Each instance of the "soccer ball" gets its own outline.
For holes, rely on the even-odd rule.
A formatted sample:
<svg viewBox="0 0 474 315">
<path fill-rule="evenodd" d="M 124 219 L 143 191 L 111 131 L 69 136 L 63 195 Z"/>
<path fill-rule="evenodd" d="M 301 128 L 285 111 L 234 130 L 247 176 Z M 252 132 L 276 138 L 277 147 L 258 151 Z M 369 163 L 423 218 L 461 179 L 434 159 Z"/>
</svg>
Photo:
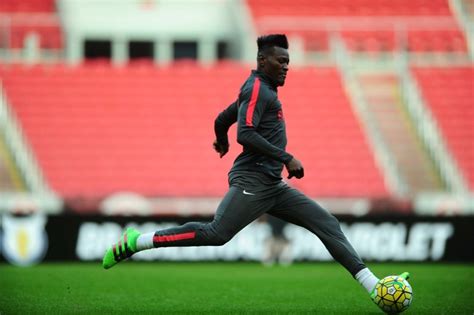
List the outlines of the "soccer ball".
<svg viewBox="0 0 474 315">
<path fill-rule="evenodd" d="M 408 281 L 401 277 L 396 275 L 392 275 L 384 278 L 378 281 L 375 288 L 376 294 L 374 301 L 379 307 L 383 311 L 389 314 L 395 314 L 400 313 L 406 310 L 410 305 L 412 301 L 412 289 Z"/>
</svg>

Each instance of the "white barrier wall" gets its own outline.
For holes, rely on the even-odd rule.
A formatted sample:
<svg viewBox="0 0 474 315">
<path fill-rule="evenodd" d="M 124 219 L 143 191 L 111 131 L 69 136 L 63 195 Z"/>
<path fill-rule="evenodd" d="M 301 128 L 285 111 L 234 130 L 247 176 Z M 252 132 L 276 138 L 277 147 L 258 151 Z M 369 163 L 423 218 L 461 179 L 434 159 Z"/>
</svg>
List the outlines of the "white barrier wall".
<svg viewBox="0 0 474 315">
<path fill-rule="evenodd" d="M 171 60 L 173 55 L 172 46 L 174 41 L 196 41 L 198 45 L 198 59 L 204 63 L 216 60 L 217 44 L 221 42 L 228 42 L 232 47 L 228 50 L 233 53 L 232 58 L 239 58 L 243 53 L 239 47 L 243 37 L 249 34 L 244 34 L 239 30 L 245 27 L 239 23 L 242 11 L 235 8 L 241 5 L 241 1 L 227 0 L 122 0 L 118 1 L 110 0 L 62 0 L 57 2 L 66 40 L 66 57 L 72 64 L 81 61 L 83 55 L 83 44 L 85 40 L 112 40 L 112 60 L 119 65 L 127 60 L 127 45 L 130 40 L 140 40 L 153 42 L 155 47 L 155 60 L 160 63 L 165 63 Z"/>
</svg>

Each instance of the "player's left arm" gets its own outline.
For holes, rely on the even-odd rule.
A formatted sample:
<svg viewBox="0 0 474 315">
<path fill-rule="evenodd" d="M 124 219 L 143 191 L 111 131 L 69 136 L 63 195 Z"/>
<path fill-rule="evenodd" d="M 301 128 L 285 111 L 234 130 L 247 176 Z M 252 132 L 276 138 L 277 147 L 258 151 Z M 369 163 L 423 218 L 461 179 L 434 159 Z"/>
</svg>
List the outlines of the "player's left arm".
<svg viewBox="0 0 474 315">
<path fill-rule="evenodd" d="M 216 152 L 218 152 L 221 158 L 227 153 L 229 149 L 228 132 L 229 128 L 237 121 L 238 109 L 238 100 L 237 100 L 231 104 L 223 111 L 219 114 L 215 120 L 214 125 L 214 129 L 216 137 L 213 146 Z"/>
</svg>

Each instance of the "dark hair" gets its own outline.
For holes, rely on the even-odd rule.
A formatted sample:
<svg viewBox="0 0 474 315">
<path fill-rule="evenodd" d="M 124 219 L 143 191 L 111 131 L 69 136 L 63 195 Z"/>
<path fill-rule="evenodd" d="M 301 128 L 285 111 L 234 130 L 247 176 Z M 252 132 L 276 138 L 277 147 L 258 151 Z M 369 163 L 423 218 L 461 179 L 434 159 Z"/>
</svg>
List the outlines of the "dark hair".
<svg viewBox="0 0 474 315">
<path fill-rule="evenodd" d="M 270 48 L 276 47 L 280 47 L 286 49 L 288 49 L 289 46 L 287 38 L 285 34 L 268 34 L 270 35 L 265 35 L 258 37 L 257 42 L 258 48 L 258 52 L 265 52 Z"/>
</svg>

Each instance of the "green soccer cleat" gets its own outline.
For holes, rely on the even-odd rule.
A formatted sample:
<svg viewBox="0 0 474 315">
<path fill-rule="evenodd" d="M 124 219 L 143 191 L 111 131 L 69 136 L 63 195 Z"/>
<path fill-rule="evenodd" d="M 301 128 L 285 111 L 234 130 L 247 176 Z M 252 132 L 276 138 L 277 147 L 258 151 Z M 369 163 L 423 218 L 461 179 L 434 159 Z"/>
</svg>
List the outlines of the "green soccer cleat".
<svg viewBox="0 0 474 315">
<path fill-rule="evenodd" d="M 374 287 L 369 295 L 370 295 L 371 300 L 375 303 L 376 303 L 375 299 L 377 296 L 377 292 L 376 287 L 377 289 L 377 285 L 375 286 Z"/>
<path fill-rule="evenodd" d="M 138 231 L 132 228 L 128 228 L 123 234 L 119 241 L 111 247 L 107 249 L 102 262 L 104 269 L 108 269 L 112 267 L 117 264 L 117 263 L 130 257 L 137 252 L 136 246 L 137 240 L 140 235 Z"/>
<path fill-rule="evenodd" d="M 402 279 L 408 280 L 410 276 L 409 272 L 404 272 L 398 276 L 402 278 L 404 278 Z"/>
</svg>

